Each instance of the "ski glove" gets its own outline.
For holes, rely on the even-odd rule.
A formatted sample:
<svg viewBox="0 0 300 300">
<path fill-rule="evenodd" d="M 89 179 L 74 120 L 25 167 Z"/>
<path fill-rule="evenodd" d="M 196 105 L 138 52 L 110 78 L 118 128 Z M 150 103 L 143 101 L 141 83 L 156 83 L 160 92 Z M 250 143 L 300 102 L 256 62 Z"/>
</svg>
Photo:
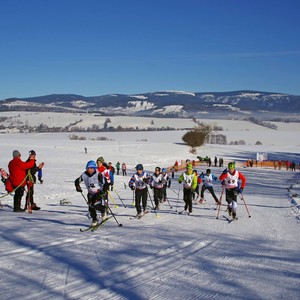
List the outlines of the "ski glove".
<svg viewBox="0 0 300 300">
<path fill-rule="evenodd" d="M 82 190 L 80 186 L 76 186 L 76 191 L 82 193 Z"/>
<path fill-rule="evenodd" d="M 135 190 L 135 187 L 133 186 L 129 187 L 132 189 L 130 190 Z"/>
<path fill-rule="evenodd" d="M 243 192 L 243 188 L 240 188 L 238 191 L 238 193 L 242 193 Z"/>
</svg>

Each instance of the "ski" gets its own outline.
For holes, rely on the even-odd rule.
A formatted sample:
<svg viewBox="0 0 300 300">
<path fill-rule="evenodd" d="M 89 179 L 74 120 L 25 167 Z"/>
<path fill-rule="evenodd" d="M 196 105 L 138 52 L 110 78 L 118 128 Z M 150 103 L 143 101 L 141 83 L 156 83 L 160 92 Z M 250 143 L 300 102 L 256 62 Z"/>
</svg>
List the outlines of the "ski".
<svg viewBox="0 0 300 300">
<path fill-rule="evenodd" d="M 111 216 L 109 217 L 108 217 L 104 220 L 102 221 L 91 229 L 92 233 L 93 232 L 98 229 L 102 227 L 106 222 L 107 221 L 111 218 L 113 217 Z"/>
<path fill-rule="evenodd" d="M 80 228 L 80 232 L 85 232 L 91 230 L 89 231 L 94 231 L 99 228 L 103 226 L 105 222 L 109 220 L 109 219 L 113 217 L 111 216 L 107 218 L 96 225 L 95 226 L 91 226 L 87 228 L 84 229 Z"/>
<path fill-rule="evenodd" d="M 238 220 L 238 217 L 234 218 L 236 219 L 230 218 L 226 217 L 228 216 L 223 215 L 223 217 L 229 222 L 227 223 L 232 223 L 230 222 Z"/>
<path fill-rule="evenodd" d="M 190 213 L 185 210 L 178 212 L 178 214 L 183 215 L 190 215 Z"/>
<path fill-rule="evenodd" d="M 136 216 L 130 217 L 131 220 L 136 219 L 140 219 L 144 216 L 150 212 L 148 211 L 144 212 L 142 215 L 138 216 L 138 213 Z"/>
</svg>

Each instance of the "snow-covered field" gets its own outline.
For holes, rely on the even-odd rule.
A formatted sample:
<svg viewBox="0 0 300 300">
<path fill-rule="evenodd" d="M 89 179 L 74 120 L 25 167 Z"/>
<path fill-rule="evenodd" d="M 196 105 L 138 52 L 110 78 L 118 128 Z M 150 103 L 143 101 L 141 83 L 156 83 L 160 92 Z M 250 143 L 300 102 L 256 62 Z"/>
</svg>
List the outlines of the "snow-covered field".
<svg viewBox="0 0 300 300">
<path fill-rule="evenodd" d="M 257 168 L 239 168 L 248 180 L 244 195 L 251 217 L 249 218 L 242 200 L 238 204 L 238 221 L 228 223 L 224 217 L 226 206 L 222 206 L 219 219 L 211 196 L 206 194 L 207 203 L 195 205 L 191 216 L 176 214 L 183 209 L 182 191 L 177 182 L 177 173 L 168 192 L 170 204 L 165 202 L 157 217 L 153 211 L 140 220 L 129 218 L 137 214 L 132 204 L 133 194 L 127 185 L 137 163 L 142 163 L 151 174 L 156 166 L 166 167 L 172 165 L 176 160 L 195 159 L 197 155 L 224 158 L 226 163 L 230 160 L 244 161 L 249 158 L 255 159 L 256 153 L 266 151 L 275 157 L 294 160 L 299 166 L 299 129 L 283 124 L 277 131 L 242 123 L 225 131 L 233 136 L 234 140 L 245 139 L 246 134 L 253 139 L 244 146 L 209 145 L 199 148 L 196 155 L 191 155 L 181 140 L 184 131 L 150 132 L 94 133 L 81 135 L 93 138 L 100 136 L 108 136 L 108 141 L 86 140 L 70 140 L 67 133 L 55 134 L 0 134 L 1 155 L 0 167 L 6 168 L 15 148 L 22 152 L 22 159 L 26 161 L 29 150 L 34 149 L 37 153 L 37 162 L 44 161 L 44 184 L 35 184 L 35 201 L 43 209 L 29 213 L 12 213 L 12 195 L 5 196 L 4 185 L 0 185 L 1 201 L 4 207 L 0 209 L 1 226 L 0 243 L 0 299 L 209 299 L 300 299 L 300 273 L 299 208 L 300 172 Z M 111 193 L 118 208 L 111 202 L 111 208 L 121 228 L 112 217 L 102 228 L 94 232 L 80 232 L 80 228 L 86 228 L 91 222 L 87 217 L 87 207 L 80 193 L 75 192 L 74 180 L 85 170 L 86 161 L 103 156 L 107 162 L 127 162 L 128 176 L 115 176 L 116 193 Z M 223 169 L 212 167 L 213 174 L 219 176 Z M 217 195 L 221 192 L 220 183 L 215 183 Z M 259 139 L 264 144 L 256 147 L 253 143 Z M 203 165 L 196 168 L 200 172 L 207 168 Z M 70 203 L 65 205 L 59 203 L 64 199 Z M 84 154 L 84 147 L 88 148 L 88 153 Z M 120 201 L 119 195 L 126 207 Z"/>
</svg>

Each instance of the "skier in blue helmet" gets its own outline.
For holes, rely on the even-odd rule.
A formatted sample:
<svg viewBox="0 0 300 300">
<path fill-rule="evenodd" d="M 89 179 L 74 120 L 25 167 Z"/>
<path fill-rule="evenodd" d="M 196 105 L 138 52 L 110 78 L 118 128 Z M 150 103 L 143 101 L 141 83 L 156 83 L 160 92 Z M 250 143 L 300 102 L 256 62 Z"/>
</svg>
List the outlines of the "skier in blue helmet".
<svg viewBox="0 0 300 300">
<path fill-rule="evenodd" d="M 87 197 L 88 207 L 90 215 L 92 219 L 92 223 L 91 226 L 96 226 L 98 223 L 97 214 L 97 210 L 101 211 L 102 222 L 107 218 L 106 206 L 107 207 L 106 195 L 107 191 L 102 174 L 97 171 L 97 165 L 95 161 L 91 160 L 86 163 L 86 171 L 81 174 L 75 181 L 76 191 L 82 193 L 82 190 L 80 186 L 80 182 L 84 182 L 88 192 Z"/>
</svg>

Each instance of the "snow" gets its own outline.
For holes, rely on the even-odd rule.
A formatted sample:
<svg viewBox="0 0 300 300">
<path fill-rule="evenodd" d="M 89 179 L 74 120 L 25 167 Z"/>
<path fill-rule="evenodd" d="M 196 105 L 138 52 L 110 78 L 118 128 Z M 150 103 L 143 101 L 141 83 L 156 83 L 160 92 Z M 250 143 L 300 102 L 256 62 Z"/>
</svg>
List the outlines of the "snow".
<svg viewBox="0 0 300 300">
<path fill-rule="evenodd" d="M 0 211 L 1 223 L 0 246 L 0 299 L 173 299 L 299 299 L 300 286 L 299 197 L 300 183 L 299 168 L 299 133 L 296 125 L 275 131 L 249 123 L 241 123 L 241 130 L 228 121 L 228 129 L 224 133 L 233 135 L 235 140 L 245 139 L 244 135 L 254 136 L 251 140 L 262 139 L 263 145 L 255 146 L 252 142 L 245 146 L 209 145 L 199 148 L 196 155 L 191 154 L 181 140 L 184 131 L 100 133 L 76 133 L 89 138 L 85 140 L 69 140 L 69 133 L 51 134 L 1 134 L 1 167 L 6 169 L 13 150 L 18 149 L 22 154 L 22 159 L 26 161 L 28 151 L 34 149 L 37 153 L 37 162 L 45 161 L 43 172 L 44 184 L 36 184 L 34 197 L 41 210 L 30 213 L 12 213 L 12 195 L 5 196 L 4 185 L 0 185 L 2 207 Z M 194 205 L 192 216 L 176 214 L 183 209 L 182 190 L 177 181 L 180 172 L 176 173 L 168 193 L 170 204 L 165 201 L 157 217 L 153 211 L 139 220 L 129 218 L 137 214 L 132 204 L 133 194 L 127 185 L 137 163 L 142 163 L 151 174 L 156 166 L 166 167 L 171 165 L 177 160 L 194 159 L 198 156 L 223 157 L 225 161 L 236 160 L 238 168 L 247 178 L 244 197 L 251 219 L 242 200 L 238 202 L 238 220 L 229 224 L 223 216 L 227 215 L 225 206 L 221 206 L 220 217 L 216 219 L 217 213 L 212 197 L 205 192 L 207 203 Z M 115 176 L 116 192 L 111 193 L 116 205 L 111 201 L 111 209 L 120 225 L 112 218 L 101 228 L 94 232 L 80 232 L 79 228 L 86 228 L 91 222 L 87 216 L 87 207 L 81 194 L 75 191 L 74 180 L 85 170 L 86 161 L 102 156 L 106 161 L 126 163 L 128 167 L 128 176 Z M 244 168 L 242 164 L 247 158 L 255 158 L 256 152 L 268 151 L 269 155 L 283 159 L 294 159 L 297 163 L 297 172 L 260 167 Z M 224 168 L 212 167 L 213 174 L 219 176 Z M 215 187 L 217 195 L 221 195 L 221 186 L 216 182 Z M 109 137 L 107 141 L 96 141 L 99 135 Z M 195 168 L 200 172 L 207 169 L 205 164 Z M 179 119 L 172 119 L 175 127 Z M 71 203 L 61 205 L 63 199 Z M 119 195 L 127 207 L 122 206 Z M 273 137 L 269 138 L 271 132 L 277 133 Z M 84 147 L 88 148 L 88 153 L 84 154 Z M 149 119 L 145 118 L 145 124 L 149 124 Z M 47 123 L 46 115 L 43 123 Z"/>
<path fill-rule="evenodd" d="M 180 112 L 183 114 L 185 114 L 185 110 L 184 112 L 183 107 L 182 105 L 168 105 L 170 106 L 165 106 L 161 109 L 157 109 L 153 111 L 153 115 L 154 114 L 160 113 L 161 115 L 174 114 Z"/>
<path fill-rule="evenodd" d="M 129 97 L 136 98 L 142 100 L 146 100 L 149 98 L 143 95 L 132 95 Z"/>
<path fill-rule="evenodd" d="M 133 106 L 127 107 L 127 110 L 134 111 L 148 110 L 153 108 L 155 107 L 154 103 L 147 101 L 128 101 L 128 105 L 129 104 Z"/>
</svg>

